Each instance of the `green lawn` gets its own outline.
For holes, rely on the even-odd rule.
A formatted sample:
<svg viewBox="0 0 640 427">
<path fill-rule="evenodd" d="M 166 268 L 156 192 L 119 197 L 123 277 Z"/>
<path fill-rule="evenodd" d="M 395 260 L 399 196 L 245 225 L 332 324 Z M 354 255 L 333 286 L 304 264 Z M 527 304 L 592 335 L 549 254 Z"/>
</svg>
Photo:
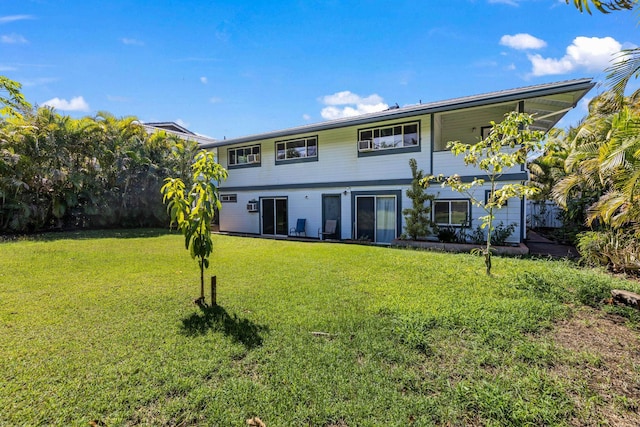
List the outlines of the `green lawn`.
<svg viewBox="0 0 640 427">
<path fill-rule="evenodd" d="M 246 419 L 258 415 L 268 426 L 515 425 L 559 425 L 584 422 L 590 416 L 574 397 L 588 399 L 592 394 L 587 385 L 575 384 L 558 374 L 558 367 L 595 364 L 599 361 L 586 353 L 572 354 L 556 347 L 548 333 L 554 321 L 570 315 L 577 294 L 594 285 L 636 289 L 634 284 L 574 268 L 563 262 L 494 258 L 494 278 L 485 277 L 483 260 L 477 257 L 366 246 L 296 242 L 217 236 L 208 275 L 218 275 L 218 309 L 201 310 L 191 302 L 199 293 L 199 271 L 184 248 L 182 237 L 158 232 L 113 232 L 50 235 L 40 239 L 0 242 L 0 425 L 86 425 L 93 420 L 112 425 L 246 425 Z"/>
</svg>

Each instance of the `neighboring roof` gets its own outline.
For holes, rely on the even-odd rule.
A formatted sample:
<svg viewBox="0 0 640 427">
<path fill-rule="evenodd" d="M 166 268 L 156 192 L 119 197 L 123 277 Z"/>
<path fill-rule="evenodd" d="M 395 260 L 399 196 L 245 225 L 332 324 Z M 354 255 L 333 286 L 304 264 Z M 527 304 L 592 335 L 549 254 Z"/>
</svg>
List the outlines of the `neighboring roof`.
<svg viewBox="0 0 640 427">
<path fill-rule="evenodd" d="M 572 94 L 570 100 L 554 102 L 554 119 L 548 122 L 554 124 L 588 92 L 596 85 L 591 78 L 585 78 L 560 82 L 543 84 L 482 94 L 451 99 L 447 100 L 388 109 L 384 111 L 295 127 L 242 137 L 216 141 L 212 143 L 202 144 L 202 148 L 212 148 L 273 138 L 285 137 L 297 134 L 308 133 L 348 126 L 358 125 L 387 120 L 409 117 L 421 114 L 427 114 L 501 103 L 562 94 Z"/>
<path fill-rule="evenodd" d="M 216 142 L 215 139 L 198 135 L 183 127 L 174 122 L 150 122 L 141 124 L 146 129 L 148 133 L 153 133 L 159 130 L 175 135 L 183 139 L 195 141 L 201 146 L 210 146 Z"/>
<path fill-rule="evenodd" d="M 144 123 L 145 125 L 166 130 L 173 131 L 178 133 L 182 133 L 192 135 L 196 134 L 174 122 L 147 122 L 149 123 Z"/>
</svg>

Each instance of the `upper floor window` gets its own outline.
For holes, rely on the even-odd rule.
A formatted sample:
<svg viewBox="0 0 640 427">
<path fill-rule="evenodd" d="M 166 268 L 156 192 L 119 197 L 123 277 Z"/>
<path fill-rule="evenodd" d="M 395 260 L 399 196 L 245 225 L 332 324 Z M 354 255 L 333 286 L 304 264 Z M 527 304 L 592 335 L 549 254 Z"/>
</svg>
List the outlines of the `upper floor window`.
<svg viewBox="0 0 640 427">
<path fill-rule="evenodd" d="M 254 166 L 260 166 L 260 145 L 255 145 L 253 146 L 244 147 L 236 148 L 232 148 L 228 149 L 228 164 L 229 168 L 249 167 Z"/>
<path fill-rule="evenodd" d="M 318 153 L 318 139 L 316 135 L 311 137 L 308 137 L 284 141 L 276 141 L 276 164 L 295 162 L 317 161 Z"/>
<path fill-rule="evenodd" d="M 411 123 L 397 124 L 358 130 L 358 149 L 359 153 L 369 152 L 381 150 L 405 149 L 416 148 L 419 150 L 419 122 L 409 122 Z"/>
</svg>

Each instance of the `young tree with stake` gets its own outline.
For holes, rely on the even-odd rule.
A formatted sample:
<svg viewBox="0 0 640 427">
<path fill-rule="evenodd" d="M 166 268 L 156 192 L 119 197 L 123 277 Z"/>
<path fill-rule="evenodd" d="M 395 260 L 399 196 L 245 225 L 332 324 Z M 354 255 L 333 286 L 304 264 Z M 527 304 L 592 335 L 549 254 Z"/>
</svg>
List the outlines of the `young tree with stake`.
<svg viewBox="0 0 640 427">
<path fill-rule="evenodd" d="M 488 233 L 486 247 L 480 251 L 484 255 L 487 275 L 491 275 L 491 239 L 494 228 L 495 211 L 505 206 L 509 198 L 521 198 L 533 195 L 540 190 L 530 183 L 498 185 L 500 178 L 505 172 L 513 167 L 526 164 L 528 155 L 535 150 L 540 149 L 544 132 L 530 130 L 529 126 L 535 121 L 531 114 L 512 112 L 506 114 L 504 119 L 501 123 L 490 122 L 492 128 L 489 135 L 484 139 L 474 144 L 468 144 L 457 141 L 450 141 L 447 145 L 455 156 L 463 155 L 465 165 L 472 165 L 485 173 L 487 179 L 475 178 L 470 182 L 463 182 L 458 174 L 447 177 L 430 175 L 421 180 L 423 186 L 428 187 L 431 182 L 441 182 L 442 187 L 448 187 L 469 197 L 473 205 L 483 209 L 488 215 L 480 217 L 482 229 L 486 228 Z M 485 183 L 489 183 L 489 195 L 486 201 L 483 190 L 481 198 L 476 196 L 476 191 L 480 187 L 484 188 Z"/>
<path fill-rule="evenodd" d="M 200 270 L 201 294 L 197 302 L 204 304 L 204 269 L 209 267 L 209 257 L 213 249 L 210 227 L 217 209 L 222 208 L 218 196 L 218 189 L 219 183 L 227 178 L 227 171 L 215 161 L 215 156 L 211 151 L 201 150 L 195 157 L 191 166 L 193 179 L 193 185 L 185 194 L 185 183 L 179 178 L 166 178 L 165 183 L 161 190 L 163 199 L 171 218 L 171 224 L 176 226 L 185 237 L 185 248 L 189 250 L 192 258 L 197 259 Z"/>
</svg>

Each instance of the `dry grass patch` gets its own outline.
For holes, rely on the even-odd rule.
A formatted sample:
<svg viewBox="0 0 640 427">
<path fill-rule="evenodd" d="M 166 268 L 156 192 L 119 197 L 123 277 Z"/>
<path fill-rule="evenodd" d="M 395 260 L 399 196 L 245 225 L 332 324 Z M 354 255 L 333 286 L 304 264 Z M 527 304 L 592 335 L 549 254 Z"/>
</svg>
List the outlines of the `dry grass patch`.
<svg viewBox="0 0 640 427">
<path fill-rule="evenodd" d="M 572 425 L 597 425 L 634 426 L 640 425 L 640 340 L 637 332 L 626 325 L 626 318 L 585 307 L 575 310 L 570 318 L 558 322 L 552 332 L 553 339 L 559 348 L 565 349 L 573 355 L 574 364 L 555 366 L 556 374 L 574 385 L 571 390 L 578 414 L 572 421 Z"/>
</svg>

